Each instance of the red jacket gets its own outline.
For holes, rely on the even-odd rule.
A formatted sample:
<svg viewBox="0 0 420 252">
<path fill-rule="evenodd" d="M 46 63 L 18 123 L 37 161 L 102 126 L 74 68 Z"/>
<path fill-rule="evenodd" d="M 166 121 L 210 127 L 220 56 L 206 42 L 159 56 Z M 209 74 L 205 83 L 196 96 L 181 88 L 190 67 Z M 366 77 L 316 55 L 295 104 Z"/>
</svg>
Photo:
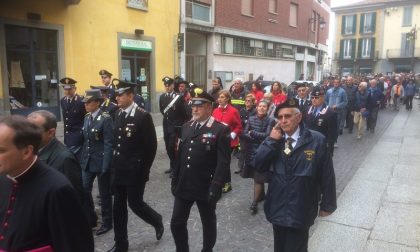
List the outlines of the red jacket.
<svg viewBox="0 0 420 252">
<path fill-rule="evenodd" d="M 273 97 L 273 101 L 272 99 L 273 104 L 277 106 L 278 105 L 284 103 L 287 99 L 287 95 L 286 95 L 283 93 L 272 93 Z"/>
<path fill-rule="evenodd" d="M 255 91 L 252 91 L 251 94 L 253 94 L 255 98 L 255 104 L 257 105 L 262 98 L 263 100 L 264 94 L 262 91 L 258 90 Z"/>
<path fill-rule="evenodd" d="M 242 134 L 242 126 L 239 111 L 229 104 L 224 108 L 220 107 L 220 106 L 214 109 L 212 115 L 216 120 L 226 125 L 230 128 L 230 131 L 236 133 L 236 137 L 232 140 L 231 138 L 231 147 L 235 147 L 239 145 L 239 135 Z"/>
</svg>

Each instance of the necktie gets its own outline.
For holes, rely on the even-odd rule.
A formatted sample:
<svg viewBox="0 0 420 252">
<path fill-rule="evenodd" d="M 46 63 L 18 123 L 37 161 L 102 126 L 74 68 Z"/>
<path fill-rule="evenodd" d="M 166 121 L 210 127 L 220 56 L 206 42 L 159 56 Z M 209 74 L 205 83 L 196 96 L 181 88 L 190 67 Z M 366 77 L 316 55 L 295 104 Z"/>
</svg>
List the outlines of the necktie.
<svg viewBox="0 0 420 252">
<path fill-rule="evenodd" d="M 195 132 L 196 132 L 200 129 L 201 125 L 200 123 L 197 123 L 195 128 Z"/>
<path fill-rule="evenodd" d="M 304 102 L 304 100 L 302 98 L 300 101 L 300 106 L 303 106 Z"/>
<path fill-rule="evenodd" d="M 286 140 L 288 141 L 286 142 L 290 150 L 293 150 L 293 145 L 292 145 L 295 141 L 292 137 L 288 137 Z"/>
<path fill-rule="evenodd" d="M 88 122 L 88 126 L 91 127 L 93 123 L 93 116 L 91 115 L 90 114 Z"/>
</svg>

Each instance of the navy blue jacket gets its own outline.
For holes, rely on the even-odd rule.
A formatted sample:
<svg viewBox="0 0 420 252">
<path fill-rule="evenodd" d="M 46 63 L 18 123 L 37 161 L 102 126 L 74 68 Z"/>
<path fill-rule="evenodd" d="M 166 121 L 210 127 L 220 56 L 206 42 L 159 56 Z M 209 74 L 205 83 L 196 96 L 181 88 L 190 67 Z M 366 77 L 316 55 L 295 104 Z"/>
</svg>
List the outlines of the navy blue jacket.
<svg viewBox="0 0 420 252">
<path fill-rule="evenodd" d="M 64 127 L 64 144 L 69 147 L 74 146 L 81 146 L 83 143 L 83 135 L 82 130 L 84 119 L 86 112 L 84 104 L 82 101 L 83 97 L 76 94 L 70 102 L 67 102 L 67 97 L 61 98 L 61 105 L 63 117 Z"/>
<path fill-rule="evenodd" d="M 369 98 L 368 99 L 368 109 L 370 110 L 374 108 L 379 106 L 381 101 L 384 99 L 384 95 L 383 94 L 380 90 L 379 88 L 369 88 L 368 93 Z"/>
<path fill-rule="evenodd" d="M 326 145 L 325 137 L 318 132 L 306 129 L 301 126 L 300 131 L 300 137 L 297 142 L 290 155 L 284 154 L 285 142 L 284 138 L 278 141 L 269 137 L 258 147 L 255 159 L 255 168 L 261 172 L 267 171 L 270 167 L 274 167 L 274 172 L 268 188 L 265 204 L 265 212 L 267 220 L 271 223 L 275 225 L 300 229 L 306 229 L 313 225 L 315 219 L 318 213 L 318 206 L 322 210 L 328 212 L 333 212 L 336 208 L 336 186 L 332 159 Z"/>
<path fill-rule="evenodd" d="M 94 173 L 104 173 L 109 171 L 113 153 L 113 121 L 109 114 L 102 111 L 101 110 L 89 125 L 89 120 L 91 113 L 88 113 L 85 118 L 84 123 L 83 130 L 84 140 L 80 162 L 82 169 Z"/>
</svg>

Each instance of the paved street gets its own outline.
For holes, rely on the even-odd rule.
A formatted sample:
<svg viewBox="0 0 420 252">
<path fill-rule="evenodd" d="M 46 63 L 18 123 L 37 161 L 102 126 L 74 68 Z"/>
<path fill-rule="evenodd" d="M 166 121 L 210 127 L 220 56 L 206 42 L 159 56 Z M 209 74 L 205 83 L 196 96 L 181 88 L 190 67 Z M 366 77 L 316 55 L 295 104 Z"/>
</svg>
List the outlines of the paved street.
<svg viewBox="0 0 420 252">
<path fill-rule="evenodd" d="M 252 180 L 240 178 L 237 174 L 232 174 L 233 191 L 223 196 L 218 205 L 218 237 L 214 251 L 220 252 L 249 251 L 272 251 L 272 227 L 266 220 L 260 203 L 258 215 L 253 216 L 249 215 L 248 207 L 252 201 L 253 185 Z M 156 241 L 154 229 L 135 216 L 130 211 L 129 218 L 129 232 L 130 251 L 174 251 L 174 244 L 169 227 L 173 203 L 173 197 L 170 192 L 170 179 L 164 172 L 168 167 L 168 160 L 164 150 L 163 139 L 159 139 L 157 156 L 151 171 L 150 180 L 146 187 L 145 196 L 145 201 L 163 215 L 165 232 L 161 241 Z M 336 174 L 338 195 L 342 192 L 364 160 L 366 156 L 379 139 L 381 135 L 389 125 L 397 113 L 390 110 L 381 110 L 379 116 L 378 123 L 375 134 L 367 132 L 362 140 L 357 140 L 355 132 L 351 135 L 345 130 L 344 134 L 338 138 L 339 147 L 335 149 L 334 163 Z M 201 224 L 196 206 L 193 206 L 188 227 L 190 239 L 190 250 L 193 252 L 201 250 L 202 239 Z M 105 251 L 113 245 L 113 231 L 95 238 L 96 251 Z M 237 160 L 232 158 L 231 170 L 235 170 Z M 160 124 L 160 117 L 155 117 L 156 125 Z M 162 135 L 160 125 L 157 129 L 158 136 Z"/>
</svg>

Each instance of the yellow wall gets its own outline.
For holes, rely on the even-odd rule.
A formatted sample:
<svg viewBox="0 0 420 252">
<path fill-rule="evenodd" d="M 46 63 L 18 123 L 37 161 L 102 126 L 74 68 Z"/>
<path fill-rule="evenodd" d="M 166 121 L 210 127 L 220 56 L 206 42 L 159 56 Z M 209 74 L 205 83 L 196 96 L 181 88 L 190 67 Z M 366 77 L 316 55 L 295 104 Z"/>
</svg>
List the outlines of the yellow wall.
<svg viewBox="0 0 420 252">
<path fill-rule="evenodd" d="M 58 24 L 64 26 L 65 74 L 77 80 L 79 85 L 79 94 L 91 85 L 102 83 L 98 74 L 100 69 L 106 69 L 118 77 L 119 73 L 118 64 L 118 46 L 117 33 L 134 34 L 134 29 L 144 29 L 144 36 L 155 38 L 155 77 L 156 83 L 151 83 L 159 91 L 163 91 L 161 80 L 162 76 L 174 74 L 174 47 L 173 42 L 179 28 L 179 1 L 169 0 L 149 1 L 148 12 L 126 7 L 126 0 L 81 0 L 79 4 L 66 6 L 63 0 L 44 0 L 40 1 L 22 0 L 0 1 L 0 17 L 21 20 L 26 20 L 26 12 L 33 12 L 41 14 L 43 23 Z"/>
<path fill-rule="evenodd" d="M 420 4 L 413 7 L 412 18 L 412 26 L 408 27 L 402 27 L 403 13 L 403 7 L 389 8 L 387 10 L 388 14 L 385 15 L 384 24 L 385 29 L 384 30 L 384 44 L 382 54 L 386 55 L 388 49 L 401 49 L 401 41 L 402 33 L 407 33 L 411 31 L 415 24 L 417 24 L 417 36 L 415 48 L 420 48 Z"/>
<path fill-rule="evenodd" d="M 335 53 L 339 58 L 340 48 L 340 43 L 341 39 L 356 39 L 356 51 L 358 48 L 358 39 L 364 37 L 364 38 L 371 37 L 375 37 L 375 51 L 377 51 L 380 43 L 379 34 L 382 30 L 382 23 L 381 21 L 383 17 L 381 16 L 383 15 L 381 11 L 372 11 L 368 10 L 370 11 L 356 12 L 349 13 L 343 14 L 336 14 L 336 25 L 335 38 L 334 49 Z M 376 12 L 376 24 L 375 33 L 371 34 L 359 34 L 360 28 L 360 24 L 361 14 L 368 13 L 372 12 Z M 347 15 L 357 15 L 356 29 L 356 33 L 353 35 L 341 35 L 342 23 L 342 17 Z M 357 56 L 357 50 L 356 53 Z"/>
</svg>

